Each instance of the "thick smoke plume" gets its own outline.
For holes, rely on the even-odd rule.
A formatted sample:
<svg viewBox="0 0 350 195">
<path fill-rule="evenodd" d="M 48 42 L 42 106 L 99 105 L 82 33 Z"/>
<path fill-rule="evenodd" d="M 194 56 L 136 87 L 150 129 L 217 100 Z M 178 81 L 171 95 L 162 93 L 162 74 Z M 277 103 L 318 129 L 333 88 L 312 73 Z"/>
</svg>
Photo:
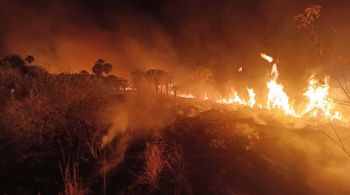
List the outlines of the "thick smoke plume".
<svg viewBox="0 0 350 195">
<path fill-rule="evenodd" d="M 347 21 L 349 14 L 346 9 L 350 2 L 344 0 L 336 1 L 295 1 L 287 3 L 273 0 L 199 1 L 172 0 L 168 1 L 157 0 L 147 1 L 140 0 L 124 1 L 113 1 L 109 0 L 97 1 L 92 0 L 88 1 L 43 1 L 29 2 L 17 0 L 5 0 L 0 9 L 0 18 L 2 25 L 0 29 L 0 54 L 17 53 L 24 55 L 31 54 L 35 57 L 37 64 L 42 64 L 51 71 L 79 71 L 83 69 L 90 70 L 91 66 L 96 59 L 103 58 L 114 65 L 114 72 L 119 75 L 128 78 L 130 71 L 136 68 L 159 68 L 175 72 L 180 72 L 196 66 L 205 66 L 211 68 L 220 83 L 232 80 L 249 81 L 249 85 L 255 85 L 260 86 L 269 68 L 257 56 L 261 51 L 265 51 L 279 59 L 284 66 L 279 67 L 285 81 L 295 81 L 288 85 L 302 86 L 311 72 L 321 72 L 348 63 L 346 49 L 350 42 L 346 37 L 349 32 Z M 305 32 L 298 28 L 294 17 L 312 4 L 318 4 L 322 6 L 322 14 L 316 24 L 316 32 L 323 44 L 323 57 L 318 55 L 318 50 Z M 244 72 L 236 72 L 242 65 Z"/>
</svg>

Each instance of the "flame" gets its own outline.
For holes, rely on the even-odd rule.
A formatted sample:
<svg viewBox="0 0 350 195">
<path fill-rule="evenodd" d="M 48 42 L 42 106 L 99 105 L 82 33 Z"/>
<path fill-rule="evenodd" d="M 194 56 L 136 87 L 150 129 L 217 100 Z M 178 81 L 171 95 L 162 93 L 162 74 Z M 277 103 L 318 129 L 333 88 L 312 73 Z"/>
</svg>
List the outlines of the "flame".
<svg viewBox="0 0 350 195">
<path fill-rule="evenodd" d="M 234 104 L 234 103 L 243 105 L 247 105 L 246 102 L 247 101 L 245 101 L 239 96 L 237 91 L 233 91 L 232 94 L 232 96 L 228 98 L 225 98 L 216 100 L 216 102 L 220 103 L 229 104 Z"/>
<path fill-rule="evenodd" d="M 253 108 L 256 103 L 255 98 L 256 95 L 253 89 L 249 88 L 247 88 L 248 94 L 249 96 L 248 105 Z"/>
<path fill-rule="evenodd" d="M 274 80 L 277 80 L 279 76 L 279 73 L 277 68 L 277 64 L 273 64 L 271 72 L 271 76 L 273 76 Z"/>
<path fill-rule="evenodd" d="M 268 91 L 268 93 L 267 98 L 268 98 L 266 106 L 267 109 L 281 109 L 287 115 L 291 115 L 296 116 L 295 110 L 291 108 L 289 104 L 289 99 L 288 95 L 284 92 L 283 85 L 279 84 L 274 80 L 272 80 L 267 83 Z"/>
<path fill-rule="evenodd" d="M 128 87 L 124 87 L 126 88 L 122 88 L 122 90 L 129 91 L 136 91 L 136 88 Z"/>
<path fill-rule="evenodd" d="M 272 79 L 268 82 L 267 83 L 268 92 L 267 99 L 267 103 L 266 105 L 267 109 L 281 109 L 287 115 L 291 115 L 296 116 L 295 110 L 291 108 L 289 104 L 289 98 L 287 94 L 285 93 L 283 85 L 277 83 L 277 81 L 279 74 L 276 63 L 274 63 L 272 67 L 271 73 Z"/>
<path fill-rule="evenodd" d="M 188 99 L 194 99 L 195 98 L 193 94 L 181 94 L 177 96 Z"/>
<path fill-rule="evenodd" d="M 249 88 L 247 88 L 248 93 L 249 97 L 249 100 L 246 100 L 240 97 L 237 91 L 233 91 L 232 94 L 232 96 L 228 98 L 225 98 L 216 100 L 216 102 L 220 103 L 229 104 L 238 104 L 252 107 L 252 108 L 254 107 L 256 103 L 255 98 L 255 93 L 253 89 Z"/>
<path fill-rule="evenodd" d="M 246 105 L 246 101 L 245 101 L 242 99 L 241 98 L 238 94 L 238 92 L 236 91 L 234 91 L 234 97 L 233 102 L 236 103 L 243 105 Z"/>
<path fill-rule="evenodd" d="M 265 53 L 261 53 L 260 56 L 264 59 L 270 63 L 273 62 L 274 59 L 270 56 L 266 55 Z"/>
<path fill-rule="evenodd" d="M 306 107 L 304 114 L 310 113 L 314 116 L 317 117 L 318 115 L 322 115 L 327 118 L 332 119 L 337 119 L 341 120 L 342 116 L 339 112 L 333 112 L 334 105 L 332 100 L 329 96 L 329 77 L 325 77 L 324 81 L 325 82 L 321 83 L 312 77 L 309 81 L 308 89 L 304 94 L 304 96 L 308 98 L 309 102 Z"/>
<path fill-rule="evenodd" d="M 279 74 L 276 61 L 274 61 L 273 57 L 267 55 L 261 52 L 260 56 L 268 62 L 272 64 L 271 74 L 271 78 L 266 84 L 268 90 L 267 95 L 267 100 L 266 105 L 261 103 L 257 103 L 255 98 L 256 94 L 253 88 L 247 88 L 249 98 L 242 98 L 237 91 L 233 90 L 230 97 L 222 98 L 215 99 L 214 101 L 218 103 L 225 104 L 237 104 L 254 108 L 272 110 L 280 110 L 286 115 L 295 117 L 299 118 L 304 117 L 310 117 L 330 120 L 334 120 L 347 121 L 340 112 L 335 110 L 334 101 L 330 98 L 329 93 L 330 86 L 329 85 L 329 77 L 325 77 L 324 82 L 316 80 L 313 75 L 310 80 L 309 78 L 307 90 L 303 94 L 307 100 L 305 108 L 298 113 L 289 102 L 290 98 L 284 90 L 284 86 L 280 83 L 278 83 Z M 194 99 L 195 97 L 191 94 L 184 94 L 179 96 L 181 97 Z M 204 100 L 211 100 L 206 93 Z"/>
</svg>

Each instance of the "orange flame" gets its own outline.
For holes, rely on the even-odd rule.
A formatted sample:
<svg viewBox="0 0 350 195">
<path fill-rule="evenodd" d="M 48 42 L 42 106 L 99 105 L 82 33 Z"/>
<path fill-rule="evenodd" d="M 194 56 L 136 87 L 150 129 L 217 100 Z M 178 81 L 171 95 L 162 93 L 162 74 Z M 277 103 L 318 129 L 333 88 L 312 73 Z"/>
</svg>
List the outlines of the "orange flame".
<svg viewBox="0 0 350 195">
<path fill-rule="evenodd" d="M 248 94 L 249 96 L 248 105 L 253 108 L 256 103 L 255 98 L 256 95 L 253 89 L 249 88 L 247 88 Z"/>
<path fill-rule="evenodd" d="M 322 115 L 327 118 L 330 119 L 342 119 L 342 115 L 338 112 L 333 112 L 334 105 L 332 99 L 329 98 L 329 88 L 330 88 L 328 84 L 329 77 L 325 77 L 324 83 L 319 83 L 316 79 L 312 78 L 309 80 L 309 84 L 308 89 L 304 94 L 304 96 L 308 98 L 309 102 L 305 109 L 304 113 L 310 113 L 314 116 L 317 117 L 318 115 Z"/>
<path fill-rule="evenodd" d="M 260 56 L 264 59 L 270 63 L 273 62 L 274 59 L 270 56 L 266 55 L 265 53 L 261 53 Z"/>
<path fill-rule="evenodd" d="M 231 97 L 225 98 L 220 98 L 213 101 L 224 104 L 237 104 L 247 106 L 254 108 L 273 110 L 277 109 L 283 111 L 283 114 L 299 118 L 308 116 L 318 118 L 320 117 L 329 120 L 336 120 L 347 121 L 339 111 L 335 111 L 335 106 L 332 100 L 329 96 L 329 77 L 325 78 L 324 82 L 320 82 L 313 78 L 315 76 L 312 76 L 308 83 L 308 87 L 303 95 L 307 98 L 306 108 L 300 112 L 296 112 L 294 108 L 290 104 L 289 100 L 290 98 L 284 90 L 284 86 L 277 82 L 279 75 L 277 64 L 272 57 L 262 53 L 259 55 L 268 62 L 272 63 L 271 76 L 272 77 L 266 84 L 268 90 L 267 97 L 267 101 L 265 106 L 261 103 L 257 103 L 255 99 L 256 95 L 254 89 L 250 88 L 247 88 L 249 99 L 241 98 L 237 91 L 233 91 Z M 179 97 L 190 98 L 196 98 L 191 94 L 184 94 Z M 204 100 L 210 100 L 210 98 L 206 95 Z"/>
<path fill-rule="evenodd" d="M 177 96 L 188 99 L 194 99 L 195 98 L 193 94 L 181 94 Z"/>
</svg>

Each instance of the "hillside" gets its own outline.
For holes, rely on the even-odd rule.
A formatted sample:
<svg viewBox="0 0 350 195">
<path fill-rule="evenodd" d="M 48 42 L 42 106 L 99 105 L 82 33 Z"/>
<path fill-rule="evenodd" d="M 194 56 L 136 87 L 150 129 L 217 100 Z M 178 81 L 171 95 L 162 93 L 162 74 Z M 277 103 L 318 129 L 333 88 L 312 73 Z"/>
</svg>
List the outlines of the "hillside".
<svg viewBox="0 0 350 195">
<path fill-rule="evenodd" d="M 0 155 L 2 159 L 0 165 L 0 177 L 4 178 L 0 186 L 0 194 L 195 194 L 350 194 L 350 189 L 348 185 L 349 178 L 350 159 L 347 153 L 349 129 L 335 123 L 321 122 L 315 119 L 298 119 L 272 112 L 240 106 L 222 105 L 208 101 L 202 101 L 140 91 L 123 90 L 122 79 L 115 76 L 99 76 L 85 72 L 72 74 L 64 73 L 52 74 L 36 66 L 28 66 L 18 55 L 2 59 L 0 69 L 1 94 L 0 111 Z"/>
</svg>

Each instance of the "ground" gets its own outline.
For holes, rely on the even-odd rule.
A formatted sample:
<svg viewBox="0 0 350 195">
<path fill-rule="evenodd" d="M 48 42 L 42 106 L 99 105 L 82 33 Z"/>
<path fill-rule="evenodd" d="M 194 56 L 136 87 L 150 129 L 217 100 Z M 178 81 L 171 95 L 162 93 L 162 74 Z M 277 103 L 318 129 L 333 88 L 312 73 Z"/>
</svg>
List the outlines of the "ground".
<svg viewBox="0 0 350 195">
<path fill-rule="evenodd" d="M 0 164 L 1 194 L 179 194 L 350 194 L 349 180 L 350 159 L 347 153 L 349 130 L 341 124 L 311 119 L 298 119 L 285 116 L 277 111 L 269 111 L 230 105 L 222 105 L 207 101 L 200 101 L 139 91 L 124 91 L 115 87 L 119 79 L 112 86 L 106 78 L 86 73 L 72 74 L 52 74 L 34 67 L 12 66 L 0 66 L 0 152 L 1 160 Z"/>
</svg>

